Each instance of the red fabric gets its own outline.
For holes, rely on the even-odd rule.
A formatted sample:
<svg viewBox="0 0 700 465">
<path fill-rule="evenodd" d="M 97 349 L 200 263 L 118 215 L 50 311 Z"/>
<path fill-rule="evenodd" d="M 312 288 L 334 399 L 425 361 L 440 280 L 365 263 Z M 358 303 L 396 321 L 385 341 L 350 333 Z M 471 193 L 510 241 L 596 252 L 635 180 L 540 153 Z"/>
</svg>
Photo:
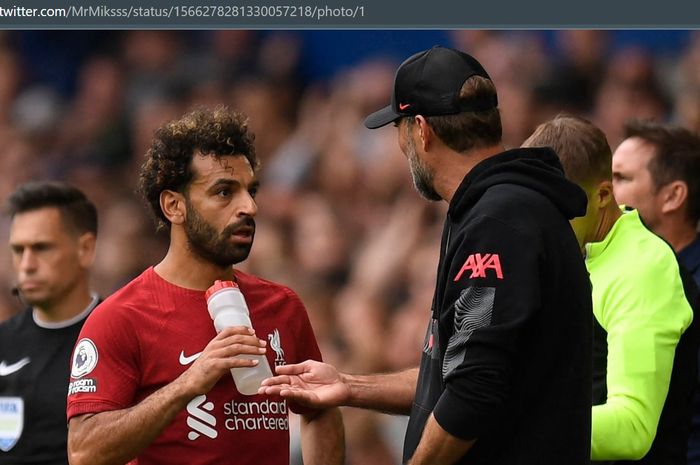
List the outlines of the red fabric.
<svg viewBox="0 0 700 465">
<path fill-rule="evenodd" d="M 78 339 L 89 338 L 97 348 L 97 362 L 94 369 L 79 378 L 96 387 L 94 392 L 71 393 L 68 398 L 68 417 L 130 407 L 136 404 L 183 373 L 190 365 L 183 366 L 180 362 L 181 353 L 188 357 L 200 352 L 216 334 L 206 307 L 205 293 L 173 286 L 159 276 L 151 267 L 100 305 L 87 320 Z M 188 407 L 200 412 L 199 420 L 185 409 L 138 458 L 139 465 L 160 463 L 193 465 L 214 463 L 265 464 L 289 465 L 289 439 L 287 405 L 281 398 L 268 396 L 243 396 L 237 392 L 231 376 L 226 374 L 203 399 L 193 400 Z M 275 363 L 296 363 L 309 359 L 322 360 L 304 307 L 298 297 L 288 288 L 236 271 L 236 278 L 250 310 L 251 320 L 259 338 L 268 340 L 267 358 L 274 370 Z M 273 336 L 276 329 L 279 333 L 283 355 L 272 350 L 268 335 Z"/>
</svg>

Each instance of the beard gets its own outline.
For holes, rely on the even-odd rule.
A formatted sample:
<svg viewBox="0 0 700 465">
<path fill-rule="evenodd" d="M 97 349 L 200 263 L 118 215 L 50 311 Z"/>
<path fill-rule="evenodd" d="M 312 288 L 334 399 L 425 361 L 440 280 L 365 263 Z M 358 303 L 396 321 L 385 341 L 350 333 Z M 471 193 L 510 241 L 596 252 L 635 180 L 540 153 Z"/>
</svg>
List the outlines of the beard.
<svg viewBox="0 0 700 465">
<path fill-rule="evenodd" d="M 231 235 L 239 228 L 243 226 L 255 227 L 254 218 L 246 217 L 239 221 L 228 226 L 220 233 L 200 216 L 197 211 L 187 200 L 186 207 L 187 218 L 184 225 L 189 247 L 199 257 L 222 268 L 229 267 L 246 259 L 251 251 L 252 241 L 247 244 L 231 244 L 230 239 Z"/>
<path fill-rule="evenodd" d="M 434 171 L 429 168 L 417 155 L 414 142 L 409 136 L 407 140 L 407 156 L 410 170 L 414 186 L 421 196 L 427 200 L 432 201 L 439 201 L 443 198 L 438 194 L 434 188 Z"/>
</svg>

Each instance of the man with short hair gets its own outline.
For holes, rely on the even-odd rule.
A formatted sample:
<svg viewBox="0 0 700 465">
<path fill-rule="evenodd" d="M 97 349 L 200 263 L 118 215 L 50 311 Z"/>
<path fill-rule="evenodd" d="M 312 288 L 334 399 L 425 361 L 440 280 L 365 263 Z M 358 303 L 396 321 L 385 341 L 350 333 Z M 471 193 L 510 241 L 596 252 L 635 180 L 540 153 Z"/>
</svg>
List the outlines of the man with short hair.
<svg viewBox="0 0 700 465">
<path fill-rule="evenodd" d="M 444 228 L 436 288 L 420 368 L 394 374 L 361 376 L 338 373 L 332 366 L 311 361 L 277 368 L 278 376 L 264 382 L 260 392 L 275 394 L 314 406 L 345 405 L 410 415 L 404 448 L 404 462 L 411 464 L 588 464 L 590 453 L 590 364 L 591 296 L 586 270 L 568 220 L 585 212 L 585 193 L 564 178 L 557 156 L 549 149 L 520 149 L 505 151 L 501 141 L 501 123 L 494 84 L 475 58 L 454 49 L 436 47 L 416 54 L 403 62 L 396 72 L 391 105 L 369 116 L 364 123 L 369 129 L 395 123 L 400 147 L 406 156 L 416 189 L 428 200 L 445 200 L 449 206 Z"/>
<path fill-rule="evenodd" d="M 220 463 L 289 465 L 289 422 L 287 401 L 275 396 L 247 396 L 237 392 L 230 370 L 254 366 L 257 361 L 245 356 L 265 354 L 266 337 L 275 341 L 266 357 L 271 365 L 321 358 L 304 305 L 290 289 L 234 269 L 233 265 L 246 259 L 254 242 L 258 163 L 246 117 L 225 107 L 196 110 L 158 129 L 141 170 L 140 188 L 160 226 L 169 230 L 170 247 L 162 262 L 148 269 L 104 302 L 89 318 L 76 345 L 68 399 L 69 453 L 72 465 L 175 464 L 191 465 Z M 344 453 L 342 422 L 338 409 L 309 409 L 290 404 L 289 409 L 301 414 L 302 455 L 307 465 L 341 465 Z M 205 292 L 217 280 L 236 282 L 247 302 L 254 330 L 240 326 L 224 328 L 218 335 L 208 313 Z"/>
<path fill-rule="evenodd" d="M 52 182 L 32 182 L 19 186 L 6 201 L 6 211 L 12 217 L 9 241 L 13 267 L 17 281 L 15 292 L 27 306 L 26 310 L 0 324 L 0 464 L 26 464 L 67 465 L 67 431 L 65 413 L 71 352 L 86 318 L 99 301 L 98 296 L 90 292 L 89 269 L 94 260 L 97 230 L 97 215 L 95 207 L 79 189 L 64 183 Z"/>
<path fill-rule="evenodd" d="M 630 121 L 625 126 L 625 138 L 613 154 L 612 161 L 614 195 L 619 203 L 638 210 L 641 217 L 648 227 L 667 241 L 677 252 L 680 260 L 700 285 L 700 237 L 696 231 L 700 217 L 700 137 L 687 129 L 675 126 L 667 126 L 652 122 Z"/>
<path fill-rule="evenodd" d="M 690 416 L 691 397 L 696 377 L 696 355 L 700 341 L 700 325 L 693 320 L 698 306 L 698 291 L 691 277 L 684 279 L 671 247 L 644 226 L 637 211 L 622 213 L 613 195 L 611 163 L 612 154 L 604 133 L 588 121 L 572 116 L 560 116 L 540 125 L 523 145 L 527 147 L 550 146 L 558 154 L 567 177 L 585 190 L 588 197 L 587 215 L 571 221 L 585 257 L 592 284 L 594 322 L 591 460 L 614 462 L 627 461 L 663 465 L 684 464 Z"/>
<path fill-rule="evenodd" d="M 695 281 L 700 287 L 700 236 L 696 230 L 700 217 L 700 136 L 682 127 L 658 124 L 650 121 L 629 121 L 625 127 L 625 138 L 612 156 L 614 194 L 618 202 L 637 209 L 642 219 L 649 228 L 664 239 L 674 248 L 681 264 L 692 274 Z M 688 463 L 700 464 L 700 392 L 696 392 L 694 411 L 688 448 Z"/>
</svg>

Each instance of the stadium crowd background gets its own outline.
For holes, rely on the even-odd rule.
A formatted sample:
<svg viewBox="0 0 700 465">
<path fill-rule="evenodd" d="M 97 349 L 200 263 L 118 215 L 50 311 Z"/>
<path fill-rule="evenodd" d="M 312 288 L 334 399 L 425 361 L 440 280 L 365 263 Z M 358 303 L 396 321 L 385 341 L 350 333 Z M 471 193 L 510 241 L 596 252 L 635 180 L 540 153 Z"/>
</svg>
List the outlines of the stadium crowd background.
<svg viewBox="0 0 700 465">
<path fill-rule="evenodd" d="M 413 52 L 439 43 L 464 49 L 481 61 L 498 87 L 506 147 L 518 147 L 538 124 L 564 110 L 588 117 L 605 131 L 613 150 L 620 141 L 623 122 L 630 118 L 652 118 L 700 130 L 700 33 L 683 31 L 524 31 L 495 32 L 473 31 L 164 31 L 0 32 L 0 199 L 4 200 L 17 185 L 30 179 L 60 179 L 76 184 L 97 204 L 100 217 L 97 260 L 93 272 L 93 288 L 105 297 L 164 256 L 167 240 L 157 234 L 134 190 L 140 164 L 155 127 L 197 105 L 229 104 L 249 115 L 262 165 L 257 234 L 251 256 L 240 268 L 292 287 L 306 304 L 325 359 L 352 373 L 396 370 L 418 365 L 435 278 L 445 204 L 424 202 L 413 189 L 405 160 L 397 145 L 395 130 L 367 131 L 361 123 L 365 115 L 387 104 L 396 63 Z M 346 410 L 348 464 L 398 463 L 404 420 L 356 410 Z M 10 291 L 13 282 L 8 247 L 0 247 L 0 321 L 22 308 Z M 1 218 L 0 242 L 6 244 L 10 220 Z"/>
</svg>

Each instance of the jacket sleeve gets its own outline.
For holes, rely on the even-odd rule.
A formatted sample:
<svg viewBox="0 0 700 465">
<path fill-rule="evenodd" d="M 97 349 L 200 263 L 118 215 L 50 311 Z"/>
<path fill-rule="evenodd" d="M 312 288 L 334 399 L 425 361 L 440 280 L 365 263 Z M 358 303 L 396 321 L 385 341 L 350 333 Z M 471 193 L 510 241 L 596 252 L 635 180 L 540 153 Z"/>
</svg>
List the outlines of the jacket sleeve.
<svg viewBox="0 0 700 465">
<path fill-rule="evenodd" d="M 605 404 L 594 406 L 592 410 L 592 460 L 637 460 L 645 456 L 652 445 L 669 387 L 676 347 L 682 334 L 692 322 L 692 311 L 686 299 L 677 265 L 674 260 L 668 266 L 638 267 L 608 285 L 602 296 L 596 298 L 595 316 L 607 333 L 607 344 L 608 348 L 606 377 L 607 397 Z"/>
<path fill-rule="evenodd" d="M 524 338 L 525 329 L 540 305 L 540 244 L 534 233 L 520 231 L 494 218 L 482 217 L 468 227 L 457 249 L 452 262 L 444 265 L 449 267 L 445 306 L 452 305 L 454 312 L 454 328 L 448 341 L 442 369 L 445 388 L 434 409 L 434 417 L 443 429 L 454 436 L 466 440 L 479 438 L 500 422 L 510 398 L 514 365 Z"/>
</svg>

